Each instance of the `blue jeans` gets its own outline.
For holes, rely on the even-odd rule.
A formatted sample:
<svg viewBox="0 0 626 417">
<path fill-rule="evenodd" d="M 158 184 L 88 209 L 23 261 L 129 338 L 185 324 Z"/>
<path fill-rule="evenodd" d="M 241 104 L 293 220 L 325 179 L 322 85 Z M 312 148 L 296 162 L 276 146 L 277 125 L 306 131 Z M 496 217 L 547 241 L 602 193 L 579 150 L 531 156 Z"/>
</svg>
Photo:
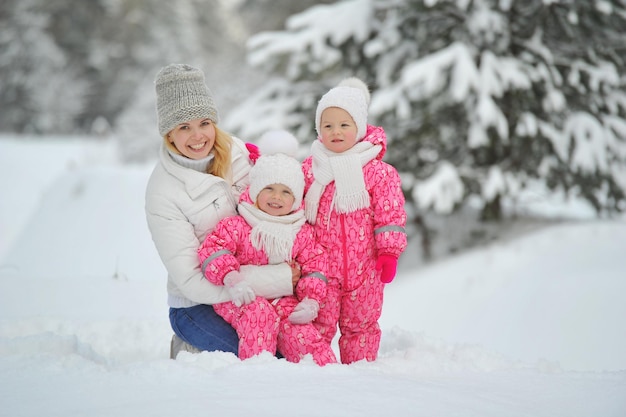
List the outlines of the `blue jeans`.
<svg viewBox="0 0 626 417">
<path fill-rule="evenodd" d="M 170 308 L 169 315 L 171 326 L 177 336 L 181 338 L 182 340 L 203 351 L 223 351 L 238 354 L 238 344 L 239 340 L 236 332 L 231 325 L 226 322 L 223 318 L 216 313 L 211 305 L 198 305 L 188 308 Z"/>
</svg>

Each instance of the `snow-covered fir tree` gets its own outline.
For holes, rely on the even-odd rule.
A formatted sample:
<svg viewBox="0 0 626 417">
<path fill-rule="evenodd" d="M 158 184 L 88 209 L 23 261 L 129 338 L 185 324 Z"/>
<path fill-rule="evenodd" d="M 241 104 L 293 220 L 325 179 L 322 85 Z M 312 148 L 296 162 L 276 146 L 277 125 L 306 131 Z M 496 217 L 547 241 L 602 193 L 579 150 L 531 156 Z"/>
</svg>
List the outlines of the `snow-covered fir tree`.
<svg viewBox="0 0 626 417">
<path fill-rule="evenodd" d="M 228 124 L 247 137 L 259 136 L 265 128 L 286 127 L 306 142 L 314 139 L 313 118 L 317 99 L 340 79 L 354 75 L 363 78 L 373 90 L 369 121 L 385 126 L 390 143 L 387 159 L 405 174 L 407 193 L 419 207 L 446 214 L 466 203 L 480 208 L 484 219 L 498 219 L 503 205 L 514 207 L 531 197 L 558 193 L 587 200 L 600 215 L 626 210 L 626 6 L 625 0 L 348 0 L 331 5 L 317 6 L 289 18 L 284 31 L 260 33 L 249 40 L 249 63 L 276 76 L 229 117 Z"/>
<path fill-rule="evenodd" d="M 72 66 L 63 50 L 48 32 L 51 22 L 50 15 L 41 10 L 41 5 L 35 0 L 8 0 L 0 5 L 0 82 L 0 131 L 17 130 L 30 133 L 47 133 L 71 132 L 87 101 L 88 89 L 87 83 L 77 78 L 79 72 Z"/>
<path fill-rule="evenodd" d="M 244 42 L 251 33 L 277 28 L 288 16 L 320 1 L 260 0 L 225 1 L 219 0 L 154 0 L 148 3 L 131 0 L 95 0 L 80 2 L 73 0 L 0 0 L 0 125 L 0 132 L 44 134 L 83 134 L 112 135 L 119 140 L 121 157 L 127 162 L 153 157 L 158 147 L 155 110 L 154 76 L 161 67 L 173 62 L 186 63 L 203 69 L 222 114 L 245 97 L 266 76 L 253 73 L 243 62 L 245 53 Z"/>
<path fill-rule="evenodd" d="M 137 86 L 147 78 L 151 79 L 160 67 L 171 62 L 187 62 L 198 65 L 202 56 L 216 50 L 211 45 L 225 42 L 212 42 L 222 26 L 209 20 L 208 14 L 197 12 L 212 5 L 202 0 L 182 0 L 174 3 L 162 0 L 155 1 L 150 8 L 142 2 L 97 0 L 86 2 L 63 0 L 44 2 L 37 0 L 9 0 L 0 4 L 0 86 L 3 92 L 1 100 L 3 110 L 0 119 L 0 131 L 46 133 L 60 133 L 89 132 L 94 121 L 104 118 L 112 124 L 137 98 Z"/>
</svg>

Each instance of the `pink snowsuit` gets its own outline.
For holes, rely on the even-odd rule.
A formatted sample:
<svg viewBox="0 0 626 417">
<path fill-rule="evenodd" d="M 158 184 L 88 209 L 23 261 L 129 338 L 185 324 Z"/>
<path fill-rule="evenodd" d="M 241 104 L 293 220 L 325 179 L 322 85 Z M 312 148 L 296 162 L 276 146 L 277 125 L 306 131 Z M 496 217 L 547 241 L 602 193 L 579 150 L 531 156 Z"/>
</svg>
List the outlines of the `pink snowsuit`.
<svg viewBox="0 0 626 417">
<path fill-rule="evenodd" d="M 320 245 L 316 243 L 312 226 L 305 222 L 294 239 L 292 258 L 284 261 L 297 263 L 301 269 L 301 277 L 296 287 L 296 296 L 288 296 L 270 300 L 257 296 L 252 303 L 238 307 L 231 301 L 214 305 L 215 311 L 234 327 L 240 339 L 239 346 L 239 357 L 245 359 L 265 351 L 274 353 L 278 350 L 288 361 L 297 363 L 307 354 L 311 354 L 315 362 L 321 366 L 338 362 L 328 340 L 323 338 L 314 324 L 293 324 L 287 319 L 299 302 L 304 296 L 315 300 L 321 305 L 327 291 L 327 258 Z M 208 280 L 217 285 L 224 285 L 224 277 L 231 271 L 239 270 L 239 265 L 268 265 L 268 257 L 263 251 L 255 248 L 250 239 L 252 228 L 242 216 L 233 216 L 221 220 L 207 237 L 198 250 L 203 273 Z M 242 196 L 242 201 L 251 201 L 247 190 Z"/>
<path fill-rule="evenodd" d="M 331 182 L 325 187 L 320 199 L 315 224 L 315 231 L 318 242 L 322 244 L 329 258 L 327 296 L 314 322 L 329 344 L 335 335 L 338 322 L 341 335 L 339 345 L 341 362 L 347 364 L 364 359 L 374 361 L 377 357 L 380 343 L 381 331 L 378 323 L 382 310 L 384 285 L 380 279 L 380 273 L 375 268 L 378 256 L 384 254 L 398 258 L 405 249 L 407 244 L 405 229 L 406 215 L 400 177 L 394 167 L 382 161 L 386 148 L 386 136 L 382 127 L 368 126 L 364 140 L 382 146 L 380 153 L 363 167 L 365 185 L 370 197 L 370 207 L 346 213 L 337 213 L 331 206 L 335 190 L 335 181 Z M 305 193 L 309 190 L 314 180 L 312 168 L 312 155 L 303 162 L 303 170 L 305 174 Z"/>
</svg>

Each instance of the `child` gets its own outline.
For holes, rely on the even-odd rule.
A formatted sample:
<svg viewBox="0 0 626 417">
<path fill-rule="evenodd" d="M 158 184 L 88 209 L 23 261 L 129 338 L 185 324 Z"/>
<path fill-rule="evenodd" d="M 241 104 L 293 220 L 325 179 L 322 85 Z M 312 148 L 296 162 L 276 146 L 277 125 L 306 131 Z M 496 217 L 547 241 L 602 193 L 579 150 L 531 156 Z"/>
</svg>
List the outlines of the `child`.
<svg viewBox="0 0 626 417">
<path fill-rule="evenodd" d="M 231 294 L 233 301 L 214 305 L 215 311 L 236 329 L 240 340 L 238 357 L 245 359 L 264 351 L 275 353 L 277 349 L 289 362 L 299 362 L 304 355 L 311 354 L 316 363 L 322 366 L 337 361 L 328 341 L 323 338 L 312 322 L 317 315 L 320 302 L 326 294 L 326 278 L 327 260 L 322 248 L 316 244 L 312 226 L 306 223 L 302 202 L 304 187 L 304 179 L 300 163 L 294 158 L 283 153 L 270 154 L 278 146 L 291 147 L 294 155 L 298 145 L 296 139 L 287 132 L 279 131 L 266 134 L 259 143 L 261 154 L 249 174 L 250 186 L 242 196 L 238 208 L 240 215 L 227 218 L 218 223 L 213 233 L 208 235 L 198 251 L 203 272 L 206 278 L 213 283 L 226 286 Z M 256 296 L 248 283 L 242 279 L 239 271 L 240 265 L 249 264 L 259 265 L 276 264 L 282 262 L 295 262 L 300 265 L 302 273 L 295 290 L 296 296 L 287 296 L 272 301 Z M 249 326 L 261 322 L 264 326 Z M 264 319 L 258 320 L 260 314 Z"/>
<path fill-rule="evenodd" d="M 386 148 L 386 137 L 383 128 L 366 125 L 370 95 L 367 87 L 360 79 L 348 78 L 325 94 L 318 103 L 315 122 L 318 139 L 312 145 L 312 155 L 303 162 L 306 183 L 305 212 L 308 221 L 315 226 L 316 237 L 328 254 L 329 262 L 327 295 L 315 323 L 328 343 L 333 339 L 338 322 L 341 335 L 339 345 L 341 362 L 347 364 L 364 359 L 371 361 L 376 360 L 380 342 L 381 332 L 378 322 L 382 309 L 384 284 L 391 282 L 395 276 L 398 258 L 407 246 L 405 229 L 406 215 L 399 174 L 393 167 L 382 161 Z"/>
</svg>

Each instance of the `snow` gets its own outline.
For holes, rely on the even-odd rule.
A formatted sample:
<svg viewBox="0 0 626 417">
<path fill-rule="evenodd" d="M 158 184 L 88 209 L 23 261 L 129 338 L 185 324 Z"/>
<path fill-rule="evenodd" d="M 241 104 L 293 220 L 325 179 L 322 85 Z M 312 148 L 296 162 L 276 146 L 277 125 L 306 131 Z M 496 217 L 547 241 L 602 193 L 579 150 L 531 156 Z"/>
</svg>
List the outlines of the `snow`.
<svg viewBox="0 0 626 417">
<path fill-rule="evenodd" d="M 361 416 L 400 415 L 423 416 L 622 416 L 626 414 L 626 333 L 622 322 L 626 315 L 623 244 L 626 240 L 625 219 L 561 222 L 514 239 L 499 242 L 413 269 L 401 268 L 397 279 L 387 287 L 381 324 L 384 336 L 377 362 L 318 367 L 308 358 L 299 364 L 288 363 L 267 354 L 242 362 L 230 353 L 181 354 L 176 362 L 168 359 L 170 331 L 167 316 L 165 274 L 150 240 L 143 213 L 143 191 L 153 163 L 134 167 L 117 162 L 115 141 L 68 138 L 23 138 L 2 136 L 0 140 L 0 377 L 3 416 L 107 416 L 236 415 Z"/>
<path fill-rule="evenodd" d="M 603 173 L 607 171 L 606 164 L 608 160 L 606 153 L 606 148 L 603 146 L 604 130 L 603 126 L 593 117 L 589 114 L 584 112 L 576 112 L 569 116 L 566 122 L 564 130 L 564 136 L 566 140 L 571 139 L 575 144 L 571 158 L 571 164 L 582 172 L 598 172 Z"/>
<path fill-rule="evenodd" d="M 461 201 L 464 191 L 464 187 L 462 182 L 458 175 L 458 172 L 453 165 L 446 161 L 441 161 L 434 174 L 426 180 L 420 181 L 413 187 L 413 200 L 417 202 L 422 209 L 434 209 L 436 212 L 449 214 L 453 211 L 454 205 Z"/>
</svg>

